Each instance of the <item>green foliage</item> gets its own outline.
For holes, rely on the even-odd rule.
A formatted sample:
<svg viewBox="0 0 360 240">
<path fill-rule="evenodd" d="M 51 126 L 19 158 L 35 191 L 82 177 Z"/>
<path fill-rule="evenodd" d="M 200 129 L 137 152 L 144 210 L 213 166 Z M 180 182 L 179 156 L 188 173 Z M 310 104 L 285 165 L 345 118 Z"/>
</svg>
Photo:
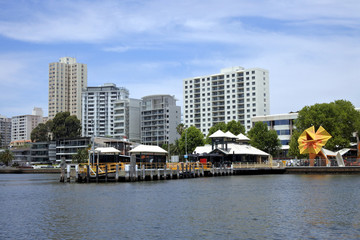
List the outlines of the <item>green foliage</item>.
<svg viewBox="0 0 360 240">
<path fill-rule="evenodd" d="M 272 156 L 276 156 L 281 146 L 280 141 L 277 134 L 275 130 L 268 130 L 268 127 L 266 123 L 260 122 L 256 122 L 254 126 L 248 133 L 248 137 L 250 138 L 250 142 L 251 146 L 255 147 L 272 155 Z"/>
<path fill-rule="evenodd" d="M 176 127 L 177 132 L 181 137 L 182 134 L 185 129 L 185 125 L 182 123 L 180 124 Z"/>
<path fill-rule="evenodd" d="M 76 154 L 72 156 L 72 162 L 75 163 L 86 163 L 88 160 L 88 150 L 83 148 L 84 149 L 78 149 Z"/>
<path fill-rule="evenodd" d="M 50 130 L 52 125 L 52 121 L 50 119 L 49 121 L 44 124 L 45 123 L 41 123 L 36 127 L 32 130 L 31 135 L 31 141 L 34 142 L 39 142 L 50 141 L 51 139 L 50 135 L 51 137 Z"/>
<path fill-rule="evenodd" d="M 241 133 L 245 134 L 245 128 L 241 123 L 234 120 L 231 121 L 227 123 L 227 124 L 223 122 L 218 123 L 211 127 L 205 141 L 207 144 L 211 144 L 211 139 L 208 137 L 217 131 L 220 130 L 224 132 L 225 132 L 229 131 L 235 135 L 237 135 Z"/>
<path fill-rule="evenodd" d="M 169 155 L 171 156 L 176 155 L 180 155 L 179 144 L 179 140 L 177 140 L 179 139 L 175 140 L 175 144 L 170 144 L 170 148 L 168 144 L 164 144 L 161 146 L 164 150 L 168 151 Z"/>
<path fill-rule="evenodd" d="M 7 166 L 8 166 L 10 162 L 14 159 L 14 157 L 11 151 L 7 149 L 6 150 L 0 153 L 0 162 L 2 162 Z"/>
<path fill-rule="evenodd" d="M 80 120 L 78 120 L 76 116 L 70 116 L 70 112 L 59 112 L 61 113 L 57 113 L 53 120 L 53 124 L 51 130 L 53 134 L 54 139 L 65 138 L 71 138 L 80 137 L 80 133 L 81 127 Z"/>
<path fill-rule="evenodd" d="M 315 132 L 321 125 L 332 137 L 327 143 L 325 148 L 335 151 L 344 148 L 349 147 L 354 132 L 358 133 L 360 129 L 360 114 L 354 107 L 351 102 L 344 100 L 338 100 L 330 103 L 317 104 L 310 106 L 306 106 L 299 112 L 297 121 L 296 122 L 296 127 L 300 134 L 306 129 L 312 126 L 315 126 Z M 294 143 L 290 148 L 290 152 L 295 155 L 296 149 L 298 149 L 298 145 Z"/>
<path fill-rule="evenodd" d="M 292 134 L 291 139 L 289 145 L 290 149 L 289 147 L 288 156 L 291 157 L 295 157 L 299 159 L 306 158 L 309 156 L 301 154 L 300 153 L 298 146 L 298 139 L 301 133 L 299 131 L 295 130 L 294 130 Z"/>
<path fill-rule="evenodd" d="M 204 137 L 201 131 L 195 127 L 194 126 L 190 126 L 188 129 L 184 130 L 182 134 L 180 139 L 178 141 L 178 147 L 179 153 L 181 153 L 183 156 L 186 152 L 185 144 L 187 146 L 187 153 L 192 153 L 198 145 L 199 146 L 203 146 L 205 142 L 204 141 Z M 184 140 L 188 139 L 187 140 L 187 141 Z"/>
</svg>

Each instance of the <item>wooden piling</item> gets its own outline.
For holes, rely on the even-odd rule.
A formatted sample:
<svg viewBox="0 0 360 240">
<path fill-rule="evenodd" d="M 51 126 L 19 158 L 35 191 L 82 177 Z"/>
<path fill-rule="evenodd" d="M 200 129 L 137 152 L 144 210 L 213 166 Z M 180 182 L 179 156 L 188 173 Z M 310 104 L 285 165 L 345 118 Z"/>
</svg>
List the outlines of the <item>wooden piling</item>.
<svg viewBox="0 0 360 240">
<path fill-rule="evenodd" d="M 86 182 L 89 183 L 90 181 L 90 165 L 87 165 L 86 176 Z"/>
<path fill-rule="evenodd" d="M 117 183 L 119 180 L 119 164 L 116 164 L 115 180 Z"/>
<path fill-rule="evenodd" d="M 99 171 L 99 166 L 97 163 L 96 168 L 96 183 L 100 182 L 99 181 L 99 173 L 98 175 Z"/>
<path fill-rule="evenodd" d="M 179 179 L 179 165 L 177 165 L 176 176 L 177 174 L 177 179 Z"/>
<path fill-rule="evenodd" d="M 105 182 L 108 182 L 108 165 L 105 165 Z"/>
<path fill-rule="evenodd" d="M 163 174 L 163 178 L 165 181 L 167 176 L 166 169 L 166 164 L 164 165 Z"/>
</svg>

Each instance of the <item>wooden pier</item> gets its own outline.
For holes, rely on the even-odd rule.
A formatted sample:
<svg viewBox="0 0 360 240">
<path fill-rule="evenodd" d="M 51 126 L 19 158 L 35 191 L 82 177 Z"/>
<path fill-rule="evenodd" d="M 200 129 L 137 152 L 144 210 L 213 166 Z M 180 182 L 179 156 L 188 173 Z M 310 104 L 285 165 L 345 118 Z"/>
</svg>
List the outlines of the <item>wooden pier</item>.
<svg viewBox="0 0 360 240">
<path fill-rule="evenodd" d="M 110 163 L 95 165 L 86 165 L 70 164 L 62 168 L 60 180 L 62 182 L 77 182 L 81 183 L 100 182 L 142 181 L 166 180 L 204 177 L 213 177 L 218 176 L 241 175 L 268 174 L 281 174 L 285 172 L 284 168 L 273 168 L 269 165 L 265 164 L 237 164 L 216 166 L 210 163 L 188 162 L 189 163 L 182 162 L 180 163 L 115 163 Z"/>
</svg>

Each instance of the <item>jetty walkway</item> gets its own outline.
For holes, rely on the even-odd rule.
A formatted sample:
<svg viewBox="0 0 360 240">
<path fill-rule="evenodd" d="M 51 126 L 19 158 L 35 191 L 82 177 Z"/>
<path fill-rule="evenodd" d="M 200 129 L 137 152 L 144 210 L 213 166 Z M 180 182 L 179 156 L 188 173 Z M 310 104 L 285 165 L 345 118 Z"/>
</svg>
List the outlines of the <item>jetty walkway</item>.
<svg viewBox="0 0 360 240">
<path fill-rule="evenodd" d="M 270 174 L 280 174 L 285 172 L 285 168 L 274 168 L 269 164 L 240 163 L 228 165 L 224 164 L 217 166 L 210 163 L 188 162 L 186 163 L 183 162 L 179 163 L 138 163 L 134 164 L 126 163 L 102 163 L 93 165 L 83 164 L 69 164 L 61 169 L 60 182 L 81 182 L 85 183 L 94 182 L 107 182 L 130 181 L 143 181 L 160 180 L 177 179 L 201 177 L 236 175 Z"/>
</svg>

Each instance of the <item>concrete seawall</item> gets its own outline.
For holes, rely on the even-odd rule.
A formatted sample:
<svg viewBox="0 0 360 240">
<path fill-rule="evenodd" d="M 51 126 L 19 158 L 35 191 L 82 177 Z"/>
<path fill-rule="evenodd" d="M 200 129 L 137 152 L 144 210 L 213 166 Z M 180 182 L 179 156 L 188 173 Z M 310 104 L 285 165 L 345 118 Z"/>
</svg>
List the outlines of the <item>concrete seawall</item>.
<svg viewBox="0 0 360 240">
<path fill-rule="evenodd" d="M 0 174 L 38 174 L 60 174 L 61 172 L 61 170 L 57 168 L 56 170 L 56 168 L 50 169 L 52 168 L 46 169 L 41 169 L 23 168 L 19 168 L 8 167 L 4 168 L 0 168 Z"/>
<path fill-rule="evenodd" d="M 287 174 L 360 174 L 360 167 L 353 167 L 347 166 L 349 167 L 286 167 L 284 173 Z"/>
</svg>

